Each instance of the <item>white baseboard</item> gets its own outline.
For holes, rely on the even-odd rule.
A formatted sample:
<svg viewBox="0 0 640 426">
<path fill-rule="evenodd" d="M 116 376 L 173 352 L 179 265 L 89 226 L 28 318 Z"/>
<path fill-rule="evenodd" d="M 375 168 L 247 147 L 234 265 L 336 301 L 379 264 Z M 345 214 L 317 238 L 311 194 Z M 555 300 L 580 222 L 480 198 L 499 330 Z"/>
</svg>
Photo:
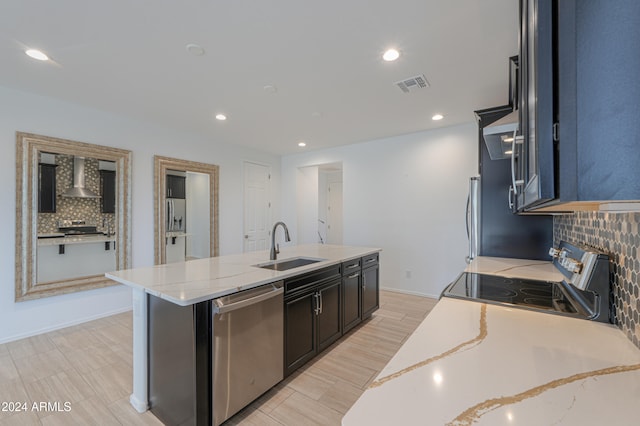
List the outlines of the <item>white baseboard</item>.
<svg viewBox="0 0 640 426">
<path fill-rule="evenodd" d="M 2 344 L 18 340 L 53 331 L 84 323 L 98 319 L 126 312 L 131 311 L 133 307 L 129 306 L 129 307 L 118 309 L 100 314 L 82 318 L 64 323 L 56 324 L 56 325 L 35 330 L 0 339 L 0 344 Z"/>
<path fill-rule="evenodd" d="M 394 288 L 380 287 L 380 291 L 381 290 L 398 293 L 412 295 L 417 296 L 426 297 L 434 299 L 439 299 L 441 295 L 433 295 L 431 294 L 412 291 Z"/>
<path fill-rule="evenodd" d="M 146 402 L 141 401 L 133 394 L 131 394 L 129 400 L 134 409 L 139 413 L 143 413 L 148 410 L 148 406 Z"/>
</svg>

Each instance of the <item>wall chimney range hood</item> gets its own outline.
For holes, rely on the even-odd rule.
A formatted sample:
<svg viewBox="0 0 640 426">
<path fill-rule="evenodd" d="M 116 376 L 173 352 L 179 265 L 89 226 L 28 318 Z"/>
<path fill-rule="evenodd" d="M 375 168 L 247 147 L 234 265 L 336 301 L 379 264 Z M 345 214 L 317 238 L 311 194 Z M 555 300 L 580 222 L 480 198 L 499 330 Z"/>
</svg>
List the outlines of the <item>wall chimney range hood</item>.
<svg viewBox="0 0 640 426">
<path fill-rule="evenodd" d="M 491 124 L 483 128 L 483 135 L 491 160 L 506 159 L 511 158 L 512 144 L 514 135 L 518 128 L 519 124 L 519 118 L 518 111 L 515 110 Z"/>
<path fill-rule="evenodd" d="M 69 188 L 66 192 L 62 194 L 62 197 L 71 198 L 100 198 L 100 195 L 97 194 L 89 189 L 85 188 L 85 157 L 74 156 L 73 161 L 73 187 Z"/>
</svg>

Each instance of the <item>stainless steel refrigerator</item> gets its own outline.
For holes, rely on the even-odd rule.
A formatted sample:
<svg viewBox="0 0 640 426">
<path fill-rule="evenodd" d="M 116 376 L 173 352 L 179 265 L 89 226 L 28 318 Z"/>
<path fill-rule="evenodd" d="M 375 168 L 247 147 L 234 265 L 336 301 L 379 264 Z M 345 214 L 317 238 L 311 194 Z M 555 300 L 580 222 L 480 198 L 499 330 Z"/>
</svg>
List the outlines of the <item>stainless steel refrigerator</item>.
<svg viewBox="0 0 640 426">
<path fill-rule="evenodd" d="M 166 231 L 171 232 L 185 232 L 187 228 L 186 219 L 186 199 L 172 199 L 166 199 L 167 216 Z"/>
</svg>

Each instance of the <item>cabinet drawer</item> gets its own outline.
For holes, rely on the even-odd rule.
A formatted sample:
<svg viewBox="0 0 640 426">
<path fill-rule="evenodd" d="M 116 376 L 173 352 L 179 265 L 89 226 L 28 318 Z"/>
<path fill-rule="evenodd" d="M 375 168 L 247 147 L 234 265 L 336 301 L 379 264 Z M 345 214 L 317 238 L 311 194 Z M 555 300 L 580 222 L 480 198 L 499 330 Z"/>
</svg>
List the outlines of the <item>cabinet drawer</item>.
<svg viewBox="0 0 640 426">
<path fill-rule="evenodd" d="M 343 276 L 351 275 L 353 273 L 358 272 L 361 268 L 362 264 L 360 258 L 356 259 L 355 259 L 345 262 L 342 263 L 342 272 Z"/>
<path fill-rule="evenodd" d="M 379 254 L 380 253 L 376 253 L 363 257 L 362 260 L 362 267 L 365 268 L 376 265 L 378 264 Z"/>
<path fill-rule="evenodd" d="M 287 297 L 316 285 L 321 284 L 333 279 L 341 277 L 341 265 L 335 265 L 328 267 L 322 269 L 288 279 L 285 279 L 284 283 L 285 291 L 285 297 Z"/>
</svg>

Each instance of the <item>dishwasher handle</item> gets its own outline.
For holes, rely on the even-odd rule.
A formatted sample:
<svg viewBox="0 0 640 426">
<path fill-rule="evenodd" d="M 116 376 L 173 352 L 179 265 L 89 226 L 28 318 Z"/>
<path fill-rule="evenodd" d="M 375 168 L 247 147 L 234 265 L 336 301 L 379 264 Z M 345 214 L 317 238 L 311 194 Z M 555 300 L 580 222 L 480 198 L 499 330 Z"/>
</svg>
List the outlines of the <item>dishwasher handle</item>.
<svg viewBox="0 0 640 426">
<path fill-rule="evenodd" d="M 222 314 L 243 308 L 269 299 L 275 297 L 284 293 L 284 288 L 272 285 L 272 290 L 252 297 L 248 297 L 244 299 L 240 299 L 231 303 L 225 304 L 223 301 L 224 298 L 214 300 L 212 306 L 212 310 L 214 314 Z"/>
</svg>

